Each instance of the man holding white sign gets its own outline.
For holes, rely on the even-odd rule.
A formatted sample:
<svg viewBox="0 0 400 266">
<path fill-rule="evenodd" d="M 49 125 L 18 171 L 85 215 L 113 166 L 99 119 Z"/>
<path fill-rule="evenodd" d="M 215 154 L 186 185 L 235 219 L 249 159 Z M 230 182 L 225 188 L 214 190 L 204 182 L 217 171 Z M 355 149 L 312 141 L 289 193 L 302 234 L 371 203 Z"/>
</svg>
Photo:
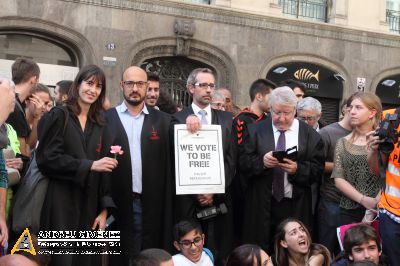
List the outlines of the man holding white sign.
<svg viewBox="0 0 400 266">
<path fill-rule="evenodd" d="M 224 163 L 221 132 L 221 127 L 218 125 L 203 125 L 201 130 L 194 134 L 189 132 L 186 125 L 175 125 L 175 138 L 176 192 L 177 195 L 192 194 L 198 194 L 200 198 L 205 193 L 211 195 L 217 193 L 225 193 L 225 184 Z"/>
<path fill-rule="evenodd" d="M 180 149 L 180 155 L 186 153 L 186 161 L 181 158 L 176 158 L 176 165 L 187 162 L 187 166 L 192 174 L 192 180 L 200 186 L 214 183 L 214 187 L 210 186 L 204 192 L 191 195 L 177 195 L 176 210 L 177 219 L 199 218 L 206 236 L 206 246 L 210 248 L 215 256 L 217 263 L 227 256 L 232 247 L 233 221 L 230 187 L 234 172 L 234 146 L 231 132 L 232 128 L 232 114 L 224 111 L 211 109 L 210 104 L 212 99 L 211 95 L 215 87 L 215 79 L 211 70 L 206 68 L 199 68 L 192 71 L 187 80 L 187 88 L 193 99 L 192 105 L 174 115 L 174 124 L 187 124 L 187 130 L 183 132 L 181 126 L 176 129 L 175 139 L 180 138 L 179 146 L 174 150 Z M 220 179 L 221 171 L 213 174 L 206 169 L 223 157 L 223 164 L 219 165 L 224 174 Z M 185 138 L 178 134 L 192 135 L 192 140 L 184 144 Z M 224 182 L 225 186 L 225 193 L 219 194 L 218 186 Z M 183 179 L 178 180 L 179 174 L 177 171 L 177 192 L 179 192 L 179 185 Z M 220 139 L 222 143 L 218 144 L 218 132 L 220 132 Z M 198 180 L 205 180 L 202 185 Z M 218 151 L 222 145 L 222 153 Z M 205 125 L 220 125 L 214 127 Z M 198 130 L 203 126 L 203 130 Z"/>
</svg>

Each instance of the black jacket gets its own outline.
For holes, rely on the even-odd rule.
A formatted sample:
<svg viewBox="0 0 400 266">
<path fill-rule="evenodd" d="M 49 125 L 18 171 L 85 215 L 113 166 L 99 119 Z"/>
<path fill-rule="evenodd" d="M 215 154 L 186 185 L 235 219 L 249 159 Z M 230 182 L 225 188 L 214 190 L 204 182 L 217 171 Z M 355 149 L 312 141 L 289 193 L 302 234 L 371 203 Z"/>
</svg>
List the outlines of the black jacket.
<svg viewBox="0 0 400 266">
<path fill-rule="evenodd" d="M 172 176 L 173 167 L 170 156 L 170 140 L 169 131 L 171 120 L 171 116 L 167 114 L 151 108 L 147 108 L 149 112 L 144 119 L 141 135 L 142 182 L 142 193 L 141 197 L 142 209 L 142 249 L 153 248 L 161 248 L 171 251 L 172 245 L 172 217 L 173 213 L 172 204 L 173 197 L 172 193 L 173 175 Z M 134 234 L 133 227 L 132 175 L 131 162 L 130 154 L 135 151 L 130 151 L 129 146 L 128 138 L 115 107 L 106 112 L 107 122 L 107 129 L 111 137 L 111 143 L 108 145 L 118 145 L 122 146 L 123 154 L 118 156 L 118 167 L 112 172 L 111 181 L 112 195 L 117 207 L 115 215 L 116 220 L 112 230 L 121 230 L 121 248 L 123 260 L 119 262 L 117 256 L 112 256 L 111 265 L 128 265 L 128 259 L 136 255 L 131 248 Z"/>
<path fill-rule="evenodd" d="M 228 213 L 223 215 L 219 215 L 210 221 L 202 222 L 203 229 L 206 230 L 206 246 L 211 249 L 216 258 L 216 261 L 220 261 L 220 259 L 226 257 L 232 249 L 233 227 L 233 215 L 231 193 L 231 186 L 235 171 L 235 149 L 232 134 L 232 113 L 218 110 L 212 109 L 212 124 L 217 125 L 221 125 L 222 135 L 222 144 L 224 153 L 225 187 L 225 194 L 214 194 L 214 204 L 225 203 L 228 209 Z M 201 208 L 198 203 L 195 195 L 180 195 L 176 197 L 176 221 L 189 218 L 194 218 L 197 211 Z M 173 124 L 185 124 L 187 116 L 194 114 L 191 106 L 173 115 L 174 119 Z M 213 223 L 215 235 L 211 236 L 207 234 L 207 229 L 210 224 L 210 222 Z"/>
<path fill-rule="evenodd" d="M 254 243 L 259 245 L 264 249 L 268 250 L 270 241 L 273 236 L 270 235 L 271 215 L 271 205 L 273 173 L 273 168 L 264 168 L 263 157 L 267 152 L 275 150 L 275 144 L 271 118 L 267 118 L 266 120 L 250 125 L 249 130 L 248 142 L 245 148 L 245 153 L 240 161 L 241 168 L 250 172 L 247 190 L 245 196 L 245 212 L 244 219 L 243 239 L 245 243 Z M 306 224 L 310 228 L 312 224 L 312 206 L 311 185 L 315 183 L 322 175 L 324 167 L 323 143 L 321 137 L 314 129 L 303 122 L 299 121 L 297 168 L 297 172 L 293 175 L 288 175 L 288 180 L 293 186 L 293 197 L 296 207 L 292 217 L 299 219 Z"/>
</svg>

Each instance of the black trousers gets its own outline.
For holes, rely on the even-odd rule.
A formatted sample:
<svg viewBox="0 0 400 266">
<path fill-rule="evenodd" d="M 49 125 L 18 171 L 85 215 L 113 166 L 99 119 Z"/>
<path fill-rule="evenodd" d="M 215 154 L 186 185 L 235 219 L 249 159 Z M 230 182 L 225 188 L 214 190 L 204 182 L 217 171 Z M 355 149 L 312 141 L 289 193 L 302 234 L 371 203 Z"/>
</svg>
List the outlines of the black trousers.
<svg viewBox="0 0 400 266">
<path fill-rule="evenodd" d="M 344 225 L 348 224 L 361 222 L 365 214 L 366 209 L 363 207 L 358 207 L 360 208 L 352 209 L 348 209 L 340 208 L 340 225 Z"/>
</svg>

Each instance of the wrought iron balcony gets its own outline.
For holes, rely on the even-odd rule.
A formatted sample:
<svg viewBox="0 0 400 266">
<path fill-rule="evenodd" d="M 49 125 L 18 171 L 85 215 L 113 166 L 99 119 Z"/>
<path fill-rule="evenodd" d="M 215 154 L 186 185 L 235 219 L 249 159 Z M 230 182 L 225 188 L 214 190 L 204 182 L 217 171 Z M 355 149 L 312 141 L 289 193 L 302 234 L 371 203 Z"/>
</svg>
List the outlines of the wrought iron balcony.
<svg viewBox="0 0 400 266">
<path fill-rule="evenodd" d="M 282 12 L 289 15 L 293 16 L 297 18 L 301 17 L 313 20 L 327 22 L 327 12 L 328 6 L 326 0 L 316 0 L 312 1 L 308 0 L 279 0 L 279 4 L 282 8 Z"/>
<path fill-rule="evenodd" d="M 389 25 L 389 27 L 390 31 L 398 33 L 400 33 L 400 11 L 391 10 L 387 9 L 386 12 L 386 21 Z"/>
</svg>

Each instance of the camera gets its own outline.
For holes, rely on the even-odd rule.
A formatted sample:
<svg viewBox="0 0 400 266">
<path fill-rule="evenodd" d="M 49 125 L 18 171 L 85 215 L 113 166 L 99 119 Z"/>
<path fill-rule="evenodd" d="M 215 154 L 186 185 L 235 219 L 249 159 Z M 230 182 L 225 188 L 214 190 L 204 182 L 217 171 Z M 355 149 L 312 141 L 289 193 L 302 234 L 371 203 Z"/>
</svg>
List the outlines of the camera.
<svg viewBox="0 0 400 266">
<path fill-rule="evenodd" d="M 378 136 L 380 140 L 384 140 L 379 145 L 379 150 L 384 153 L 386 154 L 390 154 L 393 150 L 394 148 L 394 144 L 396 144 L 400 135 L 397 130 L 397 129 L 399 125 L 399 118 L 400 114 L 398 113 L 394 113 L 396 114 L 387 114 L 380 124 L 379 129 L 377 129 L 374 135 L 374 136 Z"/>
<path fill-rule="evenodd" d="M 205 220 L 212 218 L 220 214 L 225 214 L 229 211 L 228 210 L 225 204 L 226 203 L 222 203 L 218 206 L 213 206 L 200 210 L 202 211 L 197 212 L 196 216 L 198 219 Z"/>
</svg>

